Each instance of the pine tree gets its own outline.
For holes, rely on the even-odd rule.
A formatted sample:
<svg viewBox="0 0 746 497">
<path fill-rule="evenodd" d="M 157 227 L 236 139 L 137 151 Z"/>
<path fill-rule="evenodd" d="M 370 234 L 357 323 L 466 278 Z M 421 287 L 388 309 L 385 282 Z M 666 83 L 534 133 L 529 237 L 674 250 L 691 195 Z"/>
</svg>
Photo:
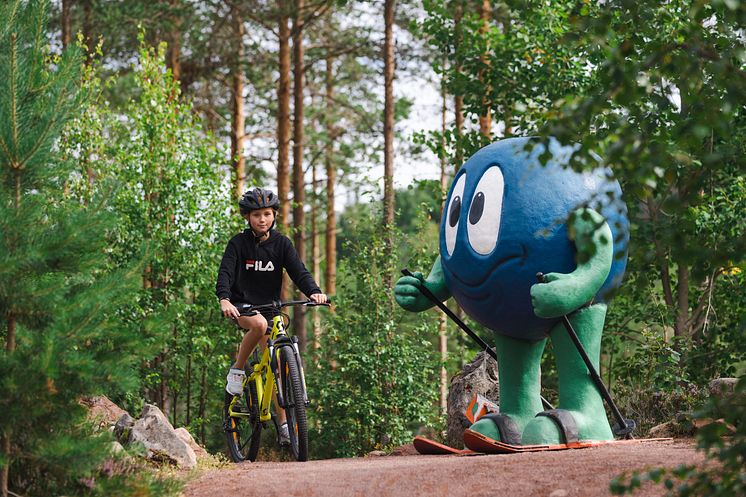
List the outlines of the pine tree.
<svg viewBox="0 0 746 497">
<path fill-rule="evenodd" d="M 60 160 L 56 143 L 63 127 L 84 102 L 85 96 L 79 89 L 81 58 L 79 50 L 70 47 L 60 56 L 51 55 L 46 34 L 48 2 L 16 0 L 0 3 L 0 315 L 4 323 L 0 334 L 6 346 L 0 354 L 0 428 L 3 434 L 0 455 L 0 494 L 47 495 L 100 494 L 116 490 L 117 495 L 127 495 L 136 489 L 144 496 L 153 488 L 144 476 L 131 485 L 122 476 L 115 476 L 101 464 L 110 457 L 112 437 L 108 432 L 95 434 L 86 422 L 86 412 L 79 402 L 82 396 L 134 387 L 133 365 L 138 359 L 136 337 L 125 334 L 119 323 L 117 301 L 136 284 L 139 268 L 107 269 L 107 233 L 115 225 L 101 193 L 82 203 L 64 194 L 64 186 L 72 171 L 72 164 Z"/>
</svg>

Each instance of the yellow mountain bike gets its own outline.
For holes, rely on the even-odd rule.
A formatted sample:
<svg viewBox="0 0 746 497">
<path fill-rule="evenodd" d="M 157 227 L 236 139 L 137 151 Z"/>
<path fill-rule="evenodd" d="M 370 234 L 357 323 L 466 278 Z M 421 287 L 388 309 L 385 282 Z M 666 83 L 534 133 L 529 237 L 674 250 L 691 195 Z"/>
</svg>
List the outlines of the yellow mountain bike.
<svg viewBox="0 0 746 497">
<path fill-rule="evenodd" d="M 255 461 L 260 447 L 262 429 L 272 420 L 279 435 L 277 423 L 272 412 L 273 393 L 277 392 L 277 402 L 286 412 L 290 442 L 290 451 L 296 461 L 306 461 L 308 457 L 308 432 L 306 408 L 309 403 L 297 337 L 287 335 L 287 327 L 281 309 L 288 306 L 305 306 L 330 305 L 307 301 L 274 302 L 270 304 L 237 306 L 241 315 L 253 315 L 261 311 L 274 311 L 277 315 L 273 317 L 270 337 L 259 361 L 251 360 L 247 368 L 247 376 L 243 385 L 243 395 L 237 396 L 226 393 L 224 408 L 224 428 L 231 457 L 234 462 Z"/>
</svg>

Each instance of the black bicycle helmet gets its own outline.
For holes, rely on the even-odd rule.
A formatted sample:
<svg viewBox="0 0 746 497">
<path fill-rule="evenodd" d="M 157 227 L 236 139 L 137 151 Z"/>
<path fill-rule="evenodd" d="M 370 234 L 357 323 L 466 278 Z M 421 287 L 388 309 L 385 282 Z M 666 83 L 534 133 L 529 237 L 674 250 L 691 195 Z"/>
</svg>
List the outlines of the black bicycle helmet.
<svg viewBox="0 0 746 497">
<path fill-rule="evenodd" d="M 241 214 L 246 214 L 254 210 L 265 208 L 271 208 L 275 210 L 279 210 L 279 198 L 272 191 L 261 188 L 255 188 L 246 192 L 245 193 L 239 202 L 239 206 Z"/>
</svg>

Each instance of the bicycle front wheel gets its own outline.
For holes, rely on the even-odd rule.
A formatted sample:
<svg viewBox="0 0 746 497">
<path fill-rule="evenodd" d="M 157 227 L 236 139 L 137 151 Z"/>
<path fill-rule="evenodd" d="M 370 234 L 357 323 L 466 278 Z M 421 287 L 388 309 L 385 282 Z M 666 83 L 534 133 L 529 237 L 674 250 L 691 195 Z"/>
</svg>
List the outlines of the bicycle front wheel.
<svg viewBox="0 0 746 497">
<path fill-rule="evenodd" d="M 257 457 L 261 440 L 261 425 L 256 387 L 255 383 L 250 382 L 243 395 L 234 401 L 234 396 L 226 392 L 224 407 L 224 429 L 231 458 L 236 463 L 248 460 L 254 462 Z"/>
<path fill-rule="evenodd" d="M 305 399 L 305 391 L 301 376 L 300 367 L 292 347 L 282 347 L 280 356 L 281 376 L 281 382 L 290 438 L 290 449 L 293 456 L 297 461 L 308 461 L 308 430 Z"/>
</svg>

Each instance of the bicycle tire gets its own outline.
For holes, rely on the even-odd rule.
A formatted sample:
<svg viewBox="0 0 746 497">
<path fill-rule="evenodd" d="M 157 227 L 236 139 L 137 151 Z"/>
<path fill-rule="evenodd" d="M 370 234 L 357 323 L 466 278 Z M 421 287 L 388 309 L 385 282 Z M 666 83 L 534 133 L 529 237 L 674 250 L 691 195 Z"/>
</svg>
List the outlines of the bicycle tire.
<svg viewBox="0 0 746 497">
<path fill-rule="evenodd" d="M 237 463 L 245 461 L 255 461 L 260 447 L 262 425 L 260 421 L 260 416 L 255 382 L 251 382 L 244 390 L 243 398 L 249 411 L 249 417 L 232 417 L 229 413 L 229 407 L 234 395 L 225 392 L 224 411 L 224 428 L 228 447 L 231 459 Z"/>
<path fill-rule="evenodd" d="M 294 459 L 298 461 L 308 461 L 308 429 L 305 398 L 305 393 L 300 370 L 293 348 L 289 347 L 282 347 L 280 358 L 281 374 L 281 381 L 290 438 L 290 450 Z"/>
</svg>

